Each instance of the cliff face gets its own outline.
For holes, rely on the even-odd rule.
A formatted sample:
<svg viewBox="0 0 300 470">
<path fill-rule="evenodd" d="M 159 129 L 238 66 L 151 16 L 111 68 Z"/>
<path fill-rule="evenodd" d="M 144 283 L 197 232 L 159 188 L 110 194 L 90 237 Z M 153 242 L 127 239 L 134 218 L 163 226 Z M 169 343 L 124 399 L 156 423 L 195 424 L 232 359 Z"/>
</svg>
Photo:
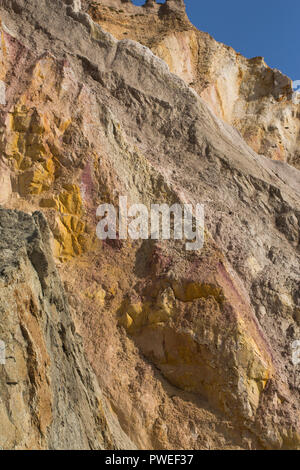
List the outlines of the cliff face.
<svg viewBox="0 0 300 470">
<path fill-rule="evenodd" d="M 180 57 L 188 36 L 198 49 L 205 39 L 207 53 L 197 51 L 199 60 L 207 63 L 207 82 L 212 84 L 210 68 L 219 49 L 227 60 L 236 53 L 189 26 L 181 1 L 170 0 L 162 7 L 150 1 L 144 9 L 123 1 L 86 3 L 37 0 L 1 0 L 1 81 L 5 92 L 1 107 L 1 204 L 7 209 L 1 211 L 1 263 L 8 267 L 1 270 L 1 313 L 9 312 L 9 322 L 1 320 L 0 340 L 7 341 L 12 353 L 1 373 L 1 397 L 0 446 L 7 448 L 35 447 L 178 449 L 223 449 L 300 448 L 298 367 L 292 364 L 292 343 L 300 337 L 300 230 L 300 172 L 288 164 L 256 154 L 235 129 L 215 114 L 203 99 L 210 85 L 200 81 L 201 67 L 194 68 L 193 84 L 178 68 L 173 75 L 165 62 L 140 43 L 122 38 L 123 28 L 158 54 L 163 50 L 188 69 Z M 200 252 L 187 252 L 181 241 L 127 240 L 99 241 L 96 237 L 96 207 L 103 202 L 118 204 L 119 195 L 128 197 L 128 203 L 205 203 L 206 216 L 205 245 Z M 283 113 L 294 104 L 271 100 L 276 88 L 262 89 L 252 70 L 260 65 L 239 57 L 240 63 L 245 64 L 258 93 L 251 111 L 259 114 L 257 106 L 266 102 L 273 120 L 277 105 Z M 46 224 L 42 215 L 6 211 L 10 208 L 28 212 L 43 211 L 53 236 L 50 253 Z M 169 40 L 161 49 L 151 41 L 157 28 L 157 41 Z M 283 159 L 298 160 L 290 147 Z M 64 286 L 64 295 L 52 256 L 55 260 Z M 237 101 L 252 100 L 238 91 Z M 248 127 L 252 125 L 251 117 L 242 113 Z M 11 420 L 12 403 L 19 403 Z M 145 25 L 152 14 L 151 29 Z"/>
<path fill-rule="evenodd" d="M 50 232 L 43 214 L 38 211 L 31 216 L 21 212 L 0 209 L 0 336 L 6 347 L 6 362 L 1 366 L 0 385 L 1 398 L 0 405 L 0 441 L 2 449 L 102 449 L 130 446 L 130 442 L 114 423 L 115 419 L 104 400 L 98 384 L 84 353 L 81 339 L 76 330 L 55 265 L 50 248 Z"/>
<path fill-rule="evenodd" d="M 299 138 L 300 126 L 299 115 L 300 107 L 292 99 L 293 92 L 291 80 L 277 70 L 273 70 L 267 65 L 262 57 L 247 59 L 229 47 L 217 42 L 208 34 L 197 30 L 187 18 L 183 0 L 168 0 L 162 5 L 154 1 L 146 2 L 143 7 L 134 6 L 131 1 L 98 0 L 94 1 L 84 0 L 81 4 L 96 22 L 119 39 L 130 38 L 144 44 L 167 63 L 171 71 L 181 77 L 188 85 L 192 86 L 211 108 L 215 114 L 237 129 L 251 148 L 256 152 L 276 160 L 286 161 L 300 169 Z"/>
</svg>

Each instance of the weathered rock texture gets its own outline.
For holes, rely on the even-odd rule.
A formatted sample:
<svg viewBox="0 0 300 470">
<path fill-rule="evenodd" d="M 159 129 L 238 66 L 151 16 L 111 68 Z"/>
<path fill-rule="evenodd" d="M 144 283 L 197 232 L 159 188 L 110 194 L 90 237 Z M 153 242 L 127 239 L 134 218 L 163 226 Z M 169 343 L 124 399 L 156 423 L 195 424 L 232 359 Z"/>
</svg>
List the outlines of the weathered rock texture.
<svg viewBox="0 0 300 470">
<path fill-rule="evenodd" d="M 99 449 L 131 446 L 129 442 L 118 427 L 117 422 L 104 400 L 96 379 L 86 359 L 82 346 L 82 341 L 75 328 L 51 252 L 50 243 L 50 232 L 44 217 L 41 212 L 36 212 L 31 216 L 21 212 L 0 209 L 0 335 L 6 346 L 6 364 L 1 366 L 0 387 L 0 444 L 3 449 L 91 449 Z"/>
<path fill-rule="evenodd" d="M 276 160 L 286 161 L 300 169 L 300 123 L 299 118 L 300 104 L 293 104 L 292 96 L 293 92 L 291 80 L 277 70 L 273 70 L 267 65 L 262 57 L 247 59 L 229 47 L 214 40 L 209 34 L 197 30 L 187 18 L 183 0 L 168 0 L 162 5 L 154 1 L 146 2 L 144 7 L 134 6 L 131 1 L 125 2 L 121 0 L 86 0 L 81 4 L 101 26 L 119 39 L 130 38 L 136 40 L 150 48 L 157 55 L 166 61 L 171 71 L 179 76 L 189 85 L 193 87 L 208 104 L 215 114 L 238 129 L 248 144 L 258 153 Z"/>
<path fill-rule="evenodd" d="M 161 46 L 175 58 L 191 35 L 200 63 L 206 63 L 207 82 L 216 87 L 212 64 L 218 50 L 225 62 L 236 53 L 194 29 L 187 23 L 182 1 L 169 0 L 162 8 L 150 1 L 143 10 L 126 2 L 101 2 L 94 7 L 83 2 L 2 0 L 0 11 L 2 22 L 1 77 L 5 86 L 5 100 L 1 106 L 1 177 L 5 183 L 0 203 L 9 208 L 44 212 L 53 235 L 53 252 L 62 278 L 76 328 L 82 337 L 84 350 L 111 409 L 107 419 L 95 412 L 96 385 L 91 386 L 88 363 L 82 366 L 88 375 L 79 375 L 80 357 L 74 353 L 67 370 L 60 366 L 62 396 L 73 376 L 75 391 L 80 397 L 72 407 L 83 432 L 63 445 L 70 447 L 106 447 L 105 434 L 109 426 L 111 446 L 136 446 L 142 449 L 300 449 L 299 369 L 292 364 L 292 342 L 300 337 L 300 244 L 300 173 L 295 167 L 256 154 L 234 128 L 215 115 L 203 98 L 208 86 L 201 88 L 200 66 L 192 69 L 197 78 L 192 80 L 171 73 L 166 63 L 141 44 L 128 39 L 119 40 L 103 30 L 82 8 L 120 39 L 122 29 L 139 20 L 146 25 L 150 14 L 153 33 L 161 25 L 163 39 L 173 30 L 184 35 L 177 46 Z M 44 264 L 38 260 L 34 266 L 27 253 L 28 274 L 19 305 L 11 316 L 18 330 L 22 322 L 33 322 L 41 330 L 42 345 L 31 339 L 41 358 L 35 365 L 40 374 L 34 385 L 35 409 L 20 404 L 44 425 L 31 424 L 38 437 L 29 445 L 21 433 L 19 442 L 9 441 L 6 447 L 56 446 L 62 431 L 56 423 L 57 406 L 51 397 L 55 394 L 47 381 L 59 358 L 78 344 L 64 303 L 51 314 L 51 289 L 43 294 Z M 199 252 L 186 252 L 182 242 L 113 240 L 101 243 L 96 237 L 96 207 L 103 202 L 118 204 L 118 195 L 127 195 L 129 203 L 205 203 L 206 212 L 205 247 Z M 266 102 L 270 118 L 293 108 L 291 102 L 276 102 L 274 87 L 261 89 L 258 63 L 238 57 L 257 93 L 252 101 L 248 92 L 236 94 L 239 103 L 253 103 L 252 113 L 259 115 L 259 106 Z M 15 212 L 2 216 L 37 224 L 42 216 L 26 216 Z M 135 27 L 135 37 L 163 57 L 148 41 L 147 26 L 144 33 Z M 297 162 L 292 136 L 282 159 Z M 52 315 L 62 315 L 50 338 L 47 322 Z M 37 304 L 37 312 L 26 309 L 28 288 Z M 32 245 L 25 228 L 20 225 L 25 247 Z M 1 322 L 1 337 L 9 338 L 10 327 Z M 241 113 L 247 127 L 253 124 L 249 115 Z M 105 25 L 101 10 L 112 13 Z M 228 113 L 233 101 L 229 95 L 224 110 Z M 61 324 L 71 337 L 64 343 Z M 88 404 L 82 399 L 83 390 L 87 390 Z M 24 377 L 24 389 L 33 382 Z M 69 410 L 62 400 L 60 410 Z M 0 437 L 6 434 L 0 423 Z M 277 74 L 266 67 L 267 75 Z M 10 403 L 0 395 L 5 407 Z M 17 414 L 14 423 L 22 422 Z M 194 89 L 188 86 L 194 80 Z"/>
</svg>

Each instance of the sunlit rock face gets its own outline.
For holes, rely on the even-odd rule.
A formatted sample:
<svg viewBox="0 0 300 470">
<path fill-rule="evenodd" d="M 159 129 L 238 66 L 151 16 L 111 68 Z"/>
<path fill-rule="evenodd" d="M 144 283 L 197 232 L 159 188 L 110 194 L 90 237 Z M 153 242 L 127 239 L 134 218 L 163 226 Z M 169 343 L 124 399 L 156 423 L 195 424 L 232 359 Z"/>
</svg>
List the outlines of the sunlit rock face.
<svg viewBox="0 0 300 470">
<path fill-rule="evenodd" d="M 0 293 L 1 297 L 0 314 L 0 334 L 5 346 L 5 358 L 1 366 L 0 387 L 1 394 L 0 411 L 1 422 L 0 429 L 1 449 L 99 449 L 130 447 L 130 442 L 114 422 L 115 419 L 104 398 L 83 350 L 81 340 L 76 332 L 75 327 L 64 291 L 55 266 L 50 247 L 51 234 L 46 221 L 41 212 L 35 212 L 32 216 L 22 212 L 0 209 Z"/>
<path fill-rule="evenodd" d="M 273 138 L 260 123 L 275 120 L 274 135 L 278 132 L 281 113 L 295 112 L 289 80 L 266 67 L 262 59 L 247 60 L 189 25 L 182 1 L 169 0 L 162 6 L 148 0 L 146 7 L 136 7 L 129 1 L 86 2 L 33 0 L 1 2 L 1 60 L 0 117 L 1 121 L 0 198 L 0 244 L 0 339 L 11 347 L 8 364 L 1 366 L 0 447 L 7 448 L 250 449 L 299 449 L 299 368 L 292 360 L 293 346 L 300 337 L 300 230 L 300 172 L 285 161 L 297 163 L 293 133 L 286 139 L 280 159 L 261 150 L 262 141 Z M 96 209 L 102 202 L 118 206 L 119 196 L 126 196 L 129 204 L 205 204 L 205 242 L 202 250 L 187 252 L 183 240 L 98 240 Z M 63 436 L 58 423 L 65 416 Z"/>
<path fill-rule="evenodd" d="M 254 151 L 273 159 L 284 161 L 300 169 L 299 138 L 300 127 L 299 114 L 300 109 L 299 100 L 293 100 L 293 90 L 291 80 L 277 70 L 273 70 L 267 65 L 262 57 L 247 59 L 229 47 L 217 42 L 208 34 L 197 30 L 187 18 L 183 1 L 168 1 L 162 5 L 155 2 L 148 2 L 142 7 L 138 7 L 129 2 L 108 0 L 88 1 L 82 3 L 94 20 L 118 39 L 131 38 L 151 48 L 153 52 L 167 63 L 171 72 L 177 75 L 196 90 L 217 116 L 236 128 Z"/>
</svg>

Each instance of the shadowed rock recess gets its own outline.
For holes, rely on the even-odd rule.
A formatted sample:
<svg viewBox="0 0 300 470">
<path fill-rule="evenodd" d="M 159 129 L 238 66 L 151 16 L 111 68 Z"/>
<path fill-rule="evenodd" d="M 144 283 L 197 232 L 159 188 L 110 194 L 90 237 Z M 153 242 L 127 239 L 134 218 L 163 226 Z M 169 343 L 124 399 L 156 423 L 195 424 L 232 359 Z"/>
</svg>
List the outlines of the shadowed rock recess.
<svg viewBox="0 0 300 470">
<path fill-rule="evenodd" d="M 248 60 L 190 25 L 183 0 L 168 0 L 162 5 L 150 0 L 141 8 L 126 0 L 84 1 L 0 0 L 0 106 L 0 339 L 5 345 L 5 361 L 0 361 L 0 448 L 6 449 L 300 449 L 300 366 L 292 360 L 296 341 L 300 339 L 300 219 L 299 106 L 292 101 L 292 82 L 278 71 L 269 68 L 261 57 Z M 127 196 L 128 203 L 205 204 L 205 243 L 202 251 L 186 251 L 184 240 L 98 240 L 96 236 L 96 210 L 100 203 L 118 204 L 119 196 Z"/>
</svg>

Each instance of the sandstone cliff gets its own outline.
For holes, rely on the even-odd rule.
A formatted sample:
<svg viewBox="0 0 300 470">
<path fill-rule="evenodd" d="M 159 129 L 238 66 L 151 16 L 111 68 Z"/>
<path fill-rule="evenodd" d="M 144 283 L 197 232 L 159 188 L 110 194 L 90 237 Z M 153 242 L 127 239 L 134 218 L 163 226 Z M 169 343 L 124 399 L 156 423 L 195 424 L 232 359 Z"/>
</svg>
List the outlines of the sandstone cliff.
<svg viewBox="0 0 300 470">
<path fill-rule="evenodd" d="M 1 78 L 6 95 L 1 105 L 1 204 L 7 209 L 44 213 L 53 236 L 52 250 L 66 294 L 66 301 L 51 258 L 46 225 L 41 215 L 28 216 L 21 212 L 1 211 L 1 229 L 5 235 L 0 257 L 11 273 L 10 284 L 3 282 L 2 308 L 9 301 L 9 321 L 1 321 L 0 338 L 12 344 L 13 379 L 1 368 L 1 401 L 3 418 L 10 421 L 10 434 L 0 422 L 0 445 L 6 448 L 55 447 L 80 448 L 135 447 L 143 449 L 237 449 L 300 448 L 299 369 L 292 362 L 292 342 L 300 338 L 300 209 L 300 172 L 289 164 L 257 154 L 247 143 L 231 123 L 242 132 L 241 122 L 250 127 L 254 124 L 245 108 L 260 116 L 259 106 L 265 106 L 271 119 L 281 113 L 296 111 L 289 100 L 290 82 L 285 90 L 287 102 L 279 101 L 273 81 L 264 88 L 260 83 L 263 65 L 244 59 L 191 26 L 186 19 L 182 1 L 169 0 L 162 8 L 150 1 L 144 9 L 123 1 L 81 2 L 1 0 Z M 96 208 L 102 201 L 117 204 L 119 195 L 127 195 L 129 203 L 204 203 L 207 214 L 204 250 L 188 253 L 180 241 L 121 240 L 99 241 L 96 237 Z M 228 105 L 223 103 L 226 116 L 207 99 L 209 86 L 217 92 L 217 54 L 242 66 L 256 92 L 255 99 L 235 88 L 236 100 L 244 107 L 236 121 L 229 109 L 234 100 L 228 95 Z M 199 65 L 194 67 L 192 80 L 178 69 L 188 70 L 178 54 L 187 46 L 187 37 L 192 38 L 199 60 L 208 65 L 205 73 Z M 287 140 L 281 158 L 297 165 L 297 132 Z M 28 442 L 24 436 L 21 416 L 34 439 Z M 10 399 L 19 404 L 12 421 Z M 166 55 L 178 61 L 175 70 Z M 139 42 L 122 37 L 125 31 Z M 72 419 L 79 433 L 73 436 Z M 268 77 L 278 73 L 266 68 Z M 257 132 L 264 133 L 256 118 Z M 228 76 L 237 72 L 233 64 Z M 63 428 L 59 418 L 67 416 Z M 233 78 L 227 86 L 236 87 Z"/>
<path fill-rule="evenodd" d="M 258 153 L 276 160 L 286 161 L 300 169 L 299 138 L 299 104 L 293 103 L 292 81 L 278 70 L 273 70 L 267 65 L 262 57 L 247 59 L 229 47 L 216 41 L 208 34 L 197 30 L 186 17 L 184 0 L 167 0 L 165 4 L 158 4 L 155 0 L 147 1 L 143 7 L 134 6 L 131 1 L 113 0 L 83 0 L 82 5 L 101 26 L 119 39 L 131 38 L 147 46 L 167 63 L 171 71 L 181 77 L 186 83 L 194 88 L 216 114 L 239 131 L 248 144 Z"/>
<path fill-rule="evenodd" d="M 41 213 L 37 212 L 30 216 L 25 213 L 0 209 L 0 336 L 6 347 L 6 363 L 1 366 L 0 385 L 1 396 L 0 403 L 0 441 L 2 449 L 101 449 L 134 447 L 118 427 L 116 419 L 105 402 L 96 379 L 86 359 L 82 346 L 82 341 L 75 328 L 51 252 L 50 243 L 51 235 L 45 219 Z"/>
</svg>

